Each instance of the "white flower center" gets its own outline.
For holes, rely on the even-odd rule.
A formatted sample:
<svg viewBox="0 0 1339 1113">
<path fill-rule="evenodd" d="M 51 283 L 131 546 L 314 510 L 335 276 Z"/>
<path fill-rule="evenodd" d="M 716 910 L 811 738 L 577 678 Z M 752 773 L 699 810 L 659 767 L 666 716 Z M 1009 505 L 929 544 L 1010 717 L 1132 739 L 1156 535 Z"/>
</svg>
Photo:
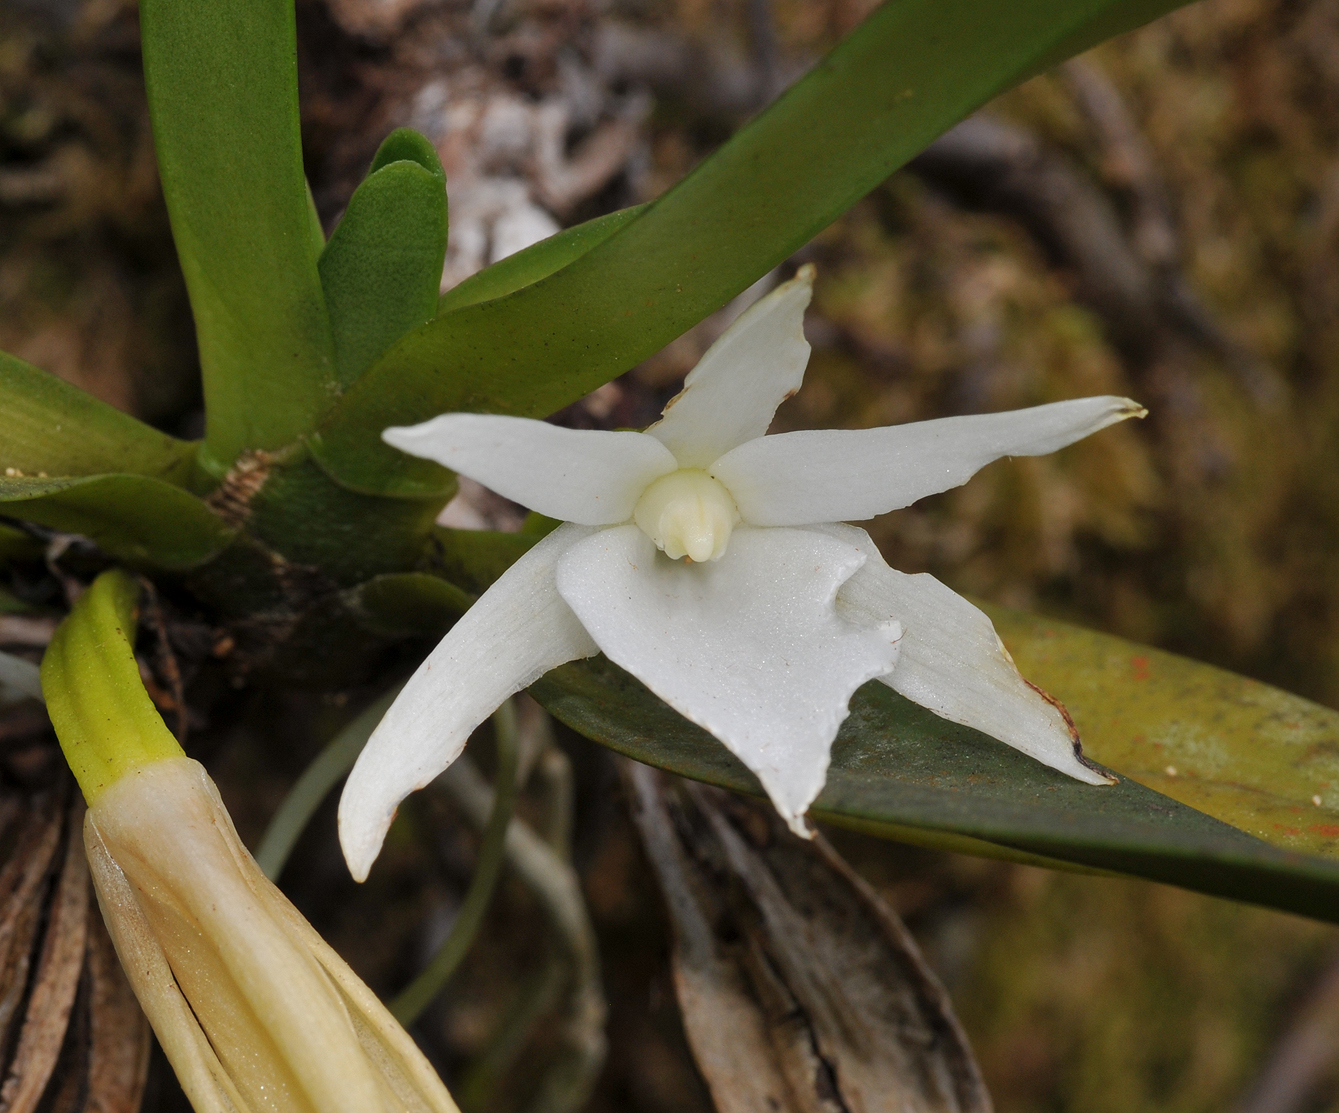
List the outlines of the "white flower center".
<svg viewBox="0 0 1339 1113">
<path fill-rule="evenodd" d="M 693 562 L 718 561 L 726 550 L 733 527 L 742 519 L 733 499 L 723 484 L 699 469 L 680 469 L 656 480 L 643 493 L 634 510 L 634 521 L 668 557 L 676 559 L 686 556 Z"/>
</svg>

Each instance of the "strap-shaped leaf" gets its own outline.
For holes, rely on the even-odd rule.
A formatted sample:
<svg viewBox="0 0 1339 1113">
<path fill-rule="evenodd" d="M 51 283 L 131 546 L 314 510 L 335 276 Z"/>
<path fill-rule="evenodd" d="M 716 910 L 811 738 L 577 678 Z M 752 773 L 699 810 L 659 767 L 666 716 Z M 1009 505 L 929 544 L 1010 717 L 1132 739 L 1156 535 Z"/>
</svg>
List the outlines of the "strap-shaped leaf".
<svg viewBox="0 0 1339 1113">
<path fill-rule="evenodd" d="M 554 411 L 644 359 L 773 268 L 904 162 L 976 107 L 1044 65 L 1179 5 L 1175 0 L 888 0 L 800 81 L 680 183 L 621 229 L 559 272 L 506 298 L 486 301 L 438 318 L 402 339 L 349 391 L 322 428 L 320 452 L 329 470 L 357 489 L 410 491 L 440 484 L 440 469 L 398 454 L 379 440 L 381 430 L 457 409 L 540 415 Z"/>
<path fill-rule="evenodd" d="M 319 269 L 334 338 L 337 379 L 343 386 L 354 382 L 399 336 L 431 319 L 435 315 L 447 237 L 447 204 L 444 173 L 429 142 L 409 129 L 399 129 L 382 144 L 368 177 L 360 184 L 320 258 Z"/>
<path fill-rule="evenodd" d="M 567 266 L 618 231 L 646 209 L 646 204 L 617 211 L 559 232 L 495 263 L 464 280 L 441 296 L 438 303 L 438 315 L 442 316 L 452 311 L 505 296 L 543 279 Z"/>
<path fill-rule="evenodd" d="M 141 475 L 110 474 L 85 477 L 45 478 L 0 478 L 0 514 L 88 537 L 110 556 L 134 565 L 167 570 L 183 570 L 201 564 L 220 550 L 234 534 L 201 500 L 178 487 L 158 479 Z"/>
<path fill-rule="evenodd" d="M 1332 743 L 1339 734 L 1339 714 L 1242 677 L 1111 637 L 992 607 L 1005 641 L 1028 675 L 1066 697 L 1091 756 L 1110 763 L 1123 778 L 1115 787 L 1090 787 L 1072 780 L 979 733 L 940 719 L 876 682 L 860 688 L 838 736 L 825 789 L 812 812 L 821 819 L 920 844 L 1047 865 L 1075 866 L 1136 876 L 1339 922 L 1339 796 L 1339 765 Z M 756 780 L 721 744 L 671 711 L 635 680 L 600 657 L 555 669 L 531 688 L 532 694 L 572 728 L 640 761 L 739 791 L 762 794 Z M 1242 824 L 1260 839 L 1223 821 Z M 1168 796 L 1138 782 L 1156 783 Z"/>
<path fill-rule="evenodd" d="M 196 445 L 163 434 L 61 379 L 12 356 L 0 352 L 0 474 L 8 474 L 8 468 L 21 475 L 78 476 L 118 471 L 158 477 L 180 485 L 189 485 L 193 476 Z"/>
<path fill-rule="evenodd" d="M 986 607 L 1024 675 L 1047 690 L 1060 695 L 1082 729 L 1087 754 L 1155 790 L 1285 849 L 1339 858 L 1339 712 L 1249 678 L 1119 638 L 1001 608 Z"/>
<path fill-rule="evenodd" d="M 142 0 L 141 17 L 145 73 L 160 174 L 197 328 L 207 412 L 207 427 L 202 462 L 221 475 L 243 449 L 279 448 L 311 429 L 332 396 L 332 342 L 317 270 L 318 241 L 312 230 L 300 147 L 293 0 L 229 0 L 225 3 L 200 3 L 195 0 Z"/>
</svg>

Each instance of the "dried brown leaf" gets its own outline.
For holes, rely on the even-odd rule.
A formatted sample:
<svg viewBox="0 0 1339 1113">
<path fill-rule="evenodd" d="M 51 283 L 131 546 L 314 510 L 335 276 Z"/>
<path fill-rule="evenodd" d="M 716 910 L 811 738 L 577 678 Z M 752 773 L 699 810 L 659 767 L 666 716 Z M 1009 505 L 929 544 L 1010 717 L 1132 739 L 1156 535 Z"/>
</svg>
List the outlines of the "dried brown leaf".
<svg viewBox="0 0 1339 1113">
<path fill-rule="evenodd" d="M 89 877 L 80 834 L 84 807 L 67 779 L 59 788 L 33 796 L 16 791 L 0 794 L 0 837 L 13 846 L 0 871 L 0 1055 L 0 1113 L 138 1113 L 147 1070 L 150 1034 L 147 1023 L 125 979 L 90 895 Z"/>
<path fill-rule="evenodd" d="M 924 963 L 902 922 L 818 835 L 810 842 L 791 835 L 770 808 L 705 786 L 674 782 L 658 772 L 628 763 L 627 772 L 637 823 L 667 901 L 675 930 L 675 980 L 688 1039 L 720 1113 L 768 1110 L 774 1113 L 990 1113 L 990 1100 L 947 996 Z"/>
<path fill-rule="evenodd" d="M 151 1044 L 148 1023 L 123 973 L 100 914 L 90 916 L 88 939 L 89 1023 L 88 1100 L 83 1113 L 137 1113 L 144 1089 Z"/>
<path fill-rule="evenodd" d="M 44 1096 L 63 1046 L 85 959 L 90 886 L 80 835 L 83 807 L 71 807 L 66 814 L 65 848 L 59 880 L 52 900 L 38 964 L 17 1046 L 0 1090 L 0 1108 L 7 1113 L 31 1113 Z"/>
<path fill-rule="evenodd" d="M 31 964 L 50 876 L 57 859 L 62 829 L 63 814 L 57 793 L 42 795 L 31 810 L 25 808 L 21 820 L 23 824 L 13 851 L 0 872 L 0 1047 L 10 1047 L 12 1028 L 21 1015 L 20 1010 L 27 990 Z"/>
</svg>

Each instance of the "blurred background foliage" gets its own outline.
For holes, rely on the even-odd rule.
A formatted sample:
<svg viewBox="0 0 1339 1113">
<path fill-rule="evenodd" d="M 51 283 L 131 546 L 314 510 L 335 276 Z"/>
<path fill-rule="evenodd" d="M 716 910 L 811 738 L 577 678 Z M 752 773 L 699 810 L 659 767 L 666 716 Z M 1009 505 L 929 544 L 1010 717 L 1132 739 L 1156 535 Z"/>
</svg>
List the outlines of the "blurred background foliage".
<svg viewBox="0 0 1339 1113">
<path fill-rule="evenodd" d="M 996 602 L 1037 610 L 1207 660 L 1339 706 L 1339 0 L 1206 0 L 1010 92 L 870 195 L 801 253 L 819 266 L 807 383 L 778 417 L 778 428 L 877 425 L 1110 392 L 1139 398 L 1151 416 L 1050 457 L 999 462 L 968 485 L 873 523 L 889 563 Z M 305 151 L 313 195 L 329 230 L 387 130 L 409 124 L 433 139 L 448 173 L 452 232 L 444 286 L 557 228 L 658 195 L 865 14 L 865 0 L 298 0 Z M 1332 928 L 1160 887 L 931 853 L 836 833 L 837 845 L 904 915 L 954 995 L 1001 1111 L 1339 1110 L 1339 939 Z M 139 63 L 135 8 L 123 0 L 0 1 L 0 346 L 178 435 L 202 430 L 190 318 L 156 179 Z M 521 811 L 550 826 L 575 775 L 573 856 L 602 947 L 611 1050 L 591 1110 L 686 1111 L 708 1108 L 677 1019 L 659 902 L 621 803 L 611 757 L 560 729 L 556 756 L 530 780 Z M 468 880 L 477 836 L 444 795 L 411 801 L 373 881 L 358 891 L 339 862 L 329 806 L 300 843 L 284 887 L 377 990 L 400 989 L 441 938 Z M 509 879 L 466 966 L 415 1029 L 470 1111 L 524 1108 L 563 1035 L 559 1019 L 528 1030 L 513 1014 L 541 989 L 552 951 L 531 892 Z M 251 845 L 302 766 L 369 693 L 321 696 L 252 693 L 196 722 L 191 751 L 210 763 Z M 651 421 L 737 305 L 558 418 L 584 426 L 641 426 Z M 518 524 L 515 508 L 469 486 L 448 512 L 454 524 Z M 2 757 L 9 777 L 32 777 L 32 759 L 11 746 Z M 145 1109 L 179 1109 L 161 1071 Z M 1328 1032 L 1328 1053 L 1297 1058 L 1315 1032 Z"/>
</svg>

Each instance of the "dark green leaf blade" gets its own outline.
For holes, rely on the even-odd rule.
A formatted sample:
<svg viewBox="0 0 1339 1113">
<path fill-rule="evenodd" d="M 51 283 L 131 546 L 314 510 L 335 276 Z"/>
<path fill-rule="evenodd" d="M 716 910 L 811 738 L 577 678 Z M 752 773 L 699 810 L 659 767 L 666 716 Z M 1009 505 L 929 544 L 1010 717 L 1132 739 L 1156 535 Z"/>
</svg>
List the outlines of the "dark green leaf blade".
<svg viewBox="0 0 1339 1113">
<path fill-rule="evenodd" d="M 0 474 L 11 468 L 20 475 L 79 476 L 117 471 L 157 477 L 179 485 L 190 486 L 194 477 L 196 445 L 163 434 L 61 379 L 12 356 L 0 352 Z"/>
<path fill-rule="evenodd" d="M 486 301 L 437 318 L 398 343 L 341 401 L 322 428 L 320 453 L 330 471 L 357 489 L 407 491 L 441 482 L 437 472 L 381 444 L 380 431 L 458 409 L 541 416 L 557 409 L 643 360 L 778 264 L 904 162 L 969 112 L 1041 66 L 1180 5 L 1180 0 L 994 0 L 889 0 L 793 87 L 675 187 L 620 230 L 557 273 L 503 299 Z"/>
<path fill-rule="evenodd" d="M 332 343 L 317 271 L 317 243 L 312 233 L 299 135 L 293 0 L 231 0 L 227 3 L 195 3 L 190 0 L 142 0 L 141 19 L 146 81 L 161 179 L 197 327 L 207 411 L 207 429 L 202 459 L 213 473 L 221 475 L 243 449 L 278 449 L 312 428 L 332 397 Z"/>
<path fill-rule="evenodd" d="M 334 337 L 337 379 L 343 387 L 352 383 L 402 334 L 431 320 L 435 312 L 447 238 L 447 206 L 444 178 L 414 161 L 400 159 L 377 169 L 360 184 L 321 256 L 318 266 Z"/>
<path fill-rule="evenodd" d="M 382 574 L 344 593 L 346 606 L 361 619 L 370 631 L 387 637 L 422 636 L 439 636 L 474 602 L 474 597 L 446 579 L 420 572 Z"/>
<path fill-rule="evenodd" d="M 88 537 L 110 556 L 136 566 L 176 571 L 199 566 L 223 548 L 234 532 L 198 498 L 176 486 L 148 476 L 111 474 L 76 478 L 0 478 L 0 514 Z"/>
<path fill-rule="evenodd" d="M 875 682 L 857 692 L 834 747 L 827 785 L 812 810 L 816 818 L 929 845 L 1043 864 L 1068 864 L 1149 879 L 1339 922 L 1339 862 L 1279 849 L 1126 778 L 1113 787 L 1085 786 L 980 733 L 942 720 Z M 695 779 L 754 794 L 761 791 L 755 778 L 720 743 L 670 710 L 635 680 L 600 657 L 553 670 L 530 689 L 555 716 L 580 732 L 628 756 Z"/>
</svg>

